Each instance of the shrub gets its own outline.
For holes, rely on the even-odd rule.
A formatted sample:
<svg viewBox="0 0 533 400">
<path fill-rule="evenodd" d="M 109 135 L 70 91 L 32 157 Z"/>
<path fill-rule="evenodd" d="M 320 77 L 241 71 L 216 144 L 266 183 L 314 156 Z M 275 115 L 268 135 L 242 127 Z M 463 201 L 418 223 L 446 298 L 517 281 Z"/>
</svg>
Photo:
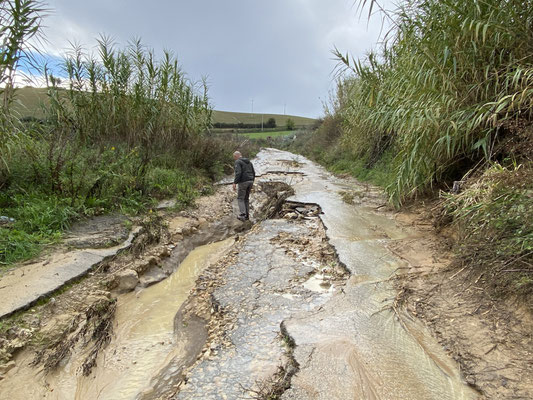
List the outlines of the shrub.
<svg viewBox="0 0 533 400">
<path fill-rule="evenodd" d="M 533 288 L 533 282 L 530 278 L 533 271 L 533 170 L 530 165 L 526 166 L 512 164 L 505 166 L 495 163 L 478 178 L 472 179 L 463 192 L 457 195 L 445 194 L 444 206 L 447 213 L 453 217 L 460 234 L 458 245 L 460 259 L 464 264 L 473 266 L 472 274 L 488 274 L 489 280 L 496 283 L 492 290 L 497 292 L 508 291 L 530 295 Z"/>
<path fill-rule="evenodd" d="M 194 177 L 188 176 L 182 171 L 174 169 L 165 169 L 156 167 L 149 170 L 146 178 L 147 190 L 150 195 L 160 199 L 176 195 L 180 196 L 184 199 L 190 199 L 186 202 L 188 203 L 195 198 L 194 193 Z"/>
<path fill-rule="evenodd" d="M 276 128 L 276 122 L 275 118 L 272 117 L 268 119 L 264 127 L 267 128 Z"/>
<path fill-rule="evenodd" d="M 295 122 L 290 118 L 288 118 L 286 122 L 286 126 L 287 130 L 294 130 L 295 128 Z"/>
</svg>

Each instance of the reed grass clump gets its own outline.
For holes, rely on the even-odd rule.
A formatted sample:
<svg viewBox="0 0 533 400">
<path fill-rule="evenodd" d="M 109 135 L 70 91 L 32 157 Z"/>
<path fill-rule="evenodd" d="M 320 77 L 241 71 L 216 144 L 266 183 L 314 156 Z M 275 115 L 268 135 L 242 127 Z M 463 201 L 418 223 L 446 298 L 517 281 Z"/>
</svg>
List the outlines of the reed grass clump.
<svg viewBox="0 0 533 400">
<path fill-rule="evenodd" d="M 0 189 L 3 178 L 6 174 L 8 169 L 7 155 L 15 142 L 24 136 L 24 131 L 20 125 L 18 119 L 12 115 L 11 107 L 15 94 L 15 80 L 18 67 L 23 62 L 31 65 L 34 61 L 33 54 L 35 47 L 30 44 L 30 39 L 39 39 L 43 14 L 47 13 L 40 1 L 32 0 L 0 0 L 0 7 L 0 129 Z"/>
<path fill-rule="evenodd" d="M 503 133 L 500 128 L 505 121 L 521 119 L 531 120 L 533 93 L 533 0 L 474 0 L 470 1 L 450 0 L 404 1 L 387 15 L 393 26 L 380 50 L 361 60 L 356 60 L 335 50 L 336 55 L 352 74 L 345 82 L 349 87 L 348 100 L 339 111 L 344 118 L 343 141 L 355 155 L 369 159 L 378 157 L 386 148 L 382 143 L 392 143 L 396 151 L 395 182 L 387 188 L 392 201 L 398 204 L 406 198 L 417 194 L 437 183 L 452 179 L 467 166 L 472 166 L 482 158 L 491 159 L 493 147 Z"/>
<path fill-rule="evenodd" d="M 186 147 L 192 137 L 199 135 L 208 130 L 211 120 L 211 110 L 206 82 L 195 83 L 190 81 L 171 52 L 164 51 L 161 60 L 137 38 L 121 50 L 108 38 L 103 35 L 98 41 L 98 55 L 90 54 L 81 47 L 75 45 L 66 56 L 63 67 L 67 79 L 58 79 L 47 71 L 50 98 L 49 121 L 53 123 L 55 130 L 65 130 L 76 133 L 77 139 L 84 143 L 100 143 L 119 142 L 131 149 L 137 147 L 142 152 L 145 164 L 156 152 L 170 148 L 179 149 Z"/>
</svg>

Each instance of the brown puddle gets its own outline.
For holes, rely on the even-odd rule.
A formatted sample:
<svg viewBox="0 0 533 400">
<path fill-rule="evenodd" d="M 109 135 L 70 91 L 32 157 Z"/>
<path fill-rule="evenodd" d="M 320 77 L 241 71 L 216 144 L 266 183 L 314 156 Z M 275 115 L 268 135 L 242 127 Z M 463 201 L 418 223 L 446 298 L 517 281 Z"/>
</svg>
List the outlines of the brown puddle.
<svg viewBox="0 0 533 400">
<path fill-rule="evenodd" d="M 89 377 L 84 377 L 79 371 L 81 360 L 85 359 L 74 353 L 66 364 L 50 375 L 44 377 L 42 372 L 26 366 L 22 354 L 17 364 L 22 366 L 3 381 L 2 398 L 21 399 L 41 398 L 48 399 L 77 399 L 81 400 L 96 399 L 118 399 L 135 398 L 147 388 L 152 377 L 165 367 L 180 346 L 175 340 L 174 329 L 174 317 L 192 289 L 197 278 L 204 269 L 222 256 L 234 244 L 234 239 L 230 238 L 223 241 L 197 247 L 185 259 L 180 266 L 168 279 L 142 290 L 119 296 L 115 322 L 115 334 L 110 344 L 98 357 L 97 365 Z"/>
</svg>

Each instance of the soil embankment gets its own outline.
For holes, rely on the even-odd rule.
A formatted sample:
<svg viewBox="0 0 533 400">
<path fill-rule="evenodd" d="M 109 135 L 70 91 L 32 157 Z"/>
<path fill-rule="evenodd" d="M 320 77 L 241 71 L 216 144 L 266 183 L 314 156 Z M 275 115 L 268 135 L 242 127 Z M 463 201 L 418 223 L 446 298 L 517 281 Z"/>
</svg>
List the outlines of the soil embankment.
<svg viewBox="0 0 533 400">
<path fill-rule="evenodd" d="M 398 307 L 404 308 L 412 317 L 422 320 L 445 349 L 459 364 L 466 381 L 483 394 L 484 399 L 533 399 L 533 353 L 533 320 L 530 312 L 518 298 L 496 298 L 486 291 L 480 282 L 485 276 L 482 269 L 472 278 L 468 270 L 452 262 L 453 258 L 448 238 L 437 236 L 427 218 L 418 210 L 418 214 L 402 215 L 404 219 L 424 233 L 424 237 L 416 241 L 406 241 L 397 243 L 390 249 L 406 261 L 406 268 L 397 275 L 396 285 L 399 291 L 397 298 Z"/>
</svg>

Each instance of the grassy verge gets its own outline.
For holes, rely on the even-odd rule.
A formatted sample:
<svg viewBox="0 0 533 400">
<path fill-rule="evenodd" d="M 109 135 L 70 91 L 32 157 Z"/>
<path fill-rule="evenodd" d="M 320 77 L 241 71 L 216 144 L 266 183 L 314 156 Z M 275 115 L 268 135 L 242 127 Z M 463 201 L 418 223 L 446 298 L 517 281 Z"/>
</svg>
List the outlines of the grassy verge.
<svg viewBox="0 0 533 400">
<path fill-rule="evenodd" d="M 331 171 L 338 174 L 347 173 L 362 182 L 367 182 L 380 187 L 385 188 L 393 182 L 394 178 L 393 172 L 391 166 L 392 161 L 394 157 L 392 151 L 387 151 L 373 167 L 367 168 L 365 160 L 357 158 L 349 154 L 344 154 L 330 165 L 326 164 L 326 167 Z"/>
<path fill-rule="evenodd" d="M 122 164 L 121 168 L 108 168 L 106 178 L 102 178 L 103 174 L 93 171 L 76 178 L 77 191 L 58 193 L 51 191 L 47 185 L 37 185 L 26 178 L 23 185 L 12 186 L 7 190 L 0 192 L 0 214 L 14 219 L 14 222 L 0 227 L 0 266 L 8 266 L 16 262 L 26 260 L 36 256 L 46 246 L 55 244 L 61 239 L 63 232 L 69 228 L 73 222 L 81 218 L 112 212 L 134 215 L 144 212 L 157 203 L 158 199 L 173 197 L 177 199 L 179 207 L 186 207 L 192 204 L 195 199 L 210 182 L 199 173 L 191 176 L 180 170 L 151 166 L 144 179 L 143 188 L 134 186 L 139 183 L 134 176 L 127 174 Z M 12 173 L 18 173 L 16 166 L 12 164 Z M 101 186 L 94 190 L 95 184 Z"/>
<path fill-rule="evenodd" d="M 9 157 L 9 172 L 4 170 L 5 186 L 0 192 L 0 215 L 14 218 L 14 222 L 0 226 L 0 268 L 35 257 L 45 248 L 60 241 L 63 233 L 78 219 L 112 212 L 130 215 L 137 215 L 147 211 L 163 199 L 173 198 L 177 200 L 176 210 L 192 206 L 196 198 L 213 190 L 212 182 L 231 171 L 232 153 L 237 147 L 246 155 L 253 156 L 258 148 L 254 143 L 247 143 L 244 148 L 229 135 L 217 137 L 204 137 L 192 143 L 180 152 L 173 151 L 161 152 L 148 163 L 141 175 L 138 170 L 143 154 L 122 144 L 104 147 L 83 145 L 78 149 L 65 144 L 62 156 L 58 158 L 48 156 L 55 153 L 48 141 L 24 142 L 24 146 L 13 147 Z"/>
</svg>

